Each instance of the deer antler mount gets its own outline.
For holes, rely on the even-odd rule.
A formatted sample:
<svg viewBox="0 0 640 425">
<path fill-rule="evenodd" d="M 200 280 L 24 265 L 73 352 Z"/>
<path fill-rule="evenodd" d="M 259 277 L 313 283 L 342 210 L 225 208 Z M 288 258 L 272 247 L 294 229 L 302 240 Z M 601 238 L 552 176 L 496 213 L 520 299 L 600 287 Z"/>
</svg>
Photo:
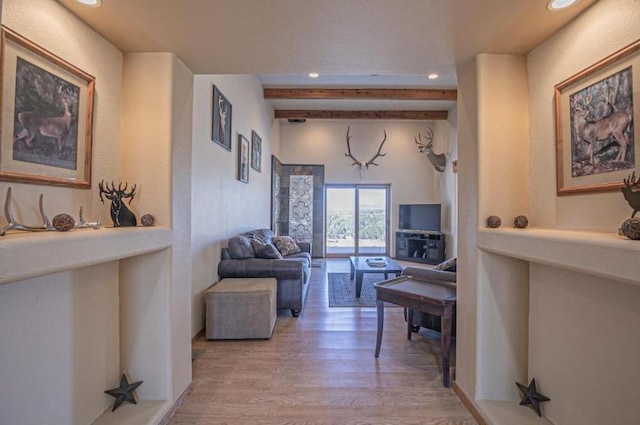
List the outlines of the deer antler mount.
<svg viewBox="0 0 640 425">
<path fill-rule="evenodd" d="M 431 128 L 427 128 L 426 134 L 424 138 L 424 143 L 422 137 L 420 133 L 418 134 L 418 138 L 413 137 L 416 144 L 417 144 L 421 153 L 425 153 L 427 157 L 434 167 L 438 172 L 444 172 L 446 165 L 446 155 L 443 153 L 437 154 L 432 150 L 433 140 L 433 132 Z"/>
<path fill-rule="evenodd" d="M 349 135 L 350 127 L 348 127 L 346 137 L 347 151 L 344 156 L 351 158 L 354 162 L 350 165 L 356 165 L 360 167 L 360 172 L 361 178 L 364 178 L 367 169 L 372 165 L 378 166 L 379 164 L 374 161 L 379 157 L 382 157 L 387 155 L 386 153 L 382 153 L 382 149 L 387 137 L 386 130 L 383 130 L 384 136 L 382 141 L 375 156 L 365 163 L 362 162 L 352 155 L 350 145 L 350 140 L 351 136 Z"/>
</svg>

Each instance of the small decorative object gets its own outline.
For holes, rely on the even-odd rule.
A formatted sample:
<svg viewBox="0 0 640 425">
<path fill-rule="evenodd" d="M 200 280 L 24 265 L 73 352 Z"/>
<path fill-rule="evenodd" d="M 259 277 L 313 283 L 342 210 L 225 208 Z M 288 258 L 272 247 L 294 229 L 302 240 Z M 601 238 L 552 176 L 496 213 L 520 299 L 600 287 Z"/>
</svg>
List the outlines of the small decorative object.
<svg viewBox="0 0 640 425">
<path fill-rule="evenodd" d="M 141 218 L 141 222 L 142 226 L 148 227 L 153 225 L 155 223 L 155 219 L 153 215 L 149 214 L 144 214 Z"/>
<path fill-rule="evenodd" d="M 619 189 L 621 178 L 632 170 L 638 171 L 640 151 L 638 143 L 634 140 L 635 136 L 634 124 L 640 119 L 637 113 L 638 108 L 634 98 L 633 68 L 637 68 L 640 63 L 640 40 L 637 40 L 565 80 L 555 86 L 557 195 L 602 191 L 611 191 Z"/>
<path fill-rule="evenodd" d="M 220 91 L 215 85 L 213 88 L 213 103 L 212 134 L 212 140 L 229 151 L 232 149 L 231 143 L 232 141 L 231 136 L 232 106 L 225 96 Z"/>
<path fill-rule="evenodd" d="M 123 199 L 129 198 L 129 205 L 135 196 L 136 184 L 134 184 L 129 193 L 127 190 L 128 183 L 126 183 L 123 189 L 121 182 L 116 190 L 114 182 L 111 182 L 111 186 L 103 181 L 99 182 L 100 199 L 104 204 L 103 194 L 109 200 L 111 200 L 111 206 L 110 213 L 115 227 L 136 226 L 137 222 L 135 214 L 131 210 L 130 211 L 122 200 Z"/>
<path fill-rule="evenodd" d="M 500 227 L 501 223 L 501 218 L 495 215 L 492 215 L 487 218 L 487 227 L 492 228 L 496 228 Z"/>
<path fill-rule="evenodd" d="M 101 222 L 98 220 L 93 222 L 89 222 L 85 221 L 83 213 L 83 208 L 81 205 L 79 212 L 79 219 L 77 223 L 76 223 L 74 227 L 77 228 L 92 228 L 98 230 L 101 226 Z"/>
<path fill-rule="evenodd" d="M 242 135 L 238 135 L 238 180 L 245 183 L 248 183 L 249 177 L 249 149 L 250 151 L 249 141 Z"/>
<path fill-rule="evenodd" d="M 432 149 L 433 141 L 433 132 L 431 128 L 427 128 L 425 139 L 426 143 L 425 144 L 422 140 L 421 134 L 418 135 L 418 139 L 414 138 L 415 143 L 418 145 L 420 153 L 426 153 L 427 157 L 431 163 L 438 172 L 443 172 L 446 167 L 446 155 L 443 153 L 438 154 L 434 153 Z"/>
<path fill-rule="evenodd" d="M 255 171 L 261 172 L 261 164 L 262 144 L 262 140 L 256 132 L 252 130 L 251 139 L 251 146 L 252 150 L 251 161 L 251 166 Z"/>
<path fill-rule="evenodd" d="M 86 188 L 90 188 L 91 166 L 91 145 L 95 78 L 15 32 L 3 27 L 1 31 L 2 71 L 2 125 L 2 139 L 0 143 L 0 179 L 30 183 Z"/>
<path fill-rule="evenodd" d="M 514 226 L 517 228 L 526 228 L 528 225 L 528 219 L 526 216 L 522 215 L 519 215 L 515 217 L 514 222 Z"/>
<path fill-rule="evenodd" d="M 129 379 L 124 373 L 121 378 L 119 387 L 110 390 L 106 390 L 105 393 L 116 398 L 112 410 L 112 412 L 116 410 L 120 405 L 126 401 L 133 404 L 137 404 L 137 397 L 135 391 L 144 381 L 138 381 L 133 383 L 129 383 Z"/>
<path fill-rule="evenodd" d="M 621 190 L 625 198 L 629 205 L 633 210 L 631 218 L 635 217 L 636 213 L 640 210 L 640 181 L 636 178 L 635 171 L 632 174 L 623 180 L 623 186 Z"/>
<path fill-rule="evenodd" d="M 621 229 L 621 233 L 628 238 L 634 240 L 640 240 L 640 218 L 629 218 L 622 223 Z"/>
<path fill-rule="evenodd" d="M 5 202 L 5 207 L 4 209 L 6 221 L 9 223 L 0 229 L 0 236 L 5 236 L 6 232 L 12 230 L 16 230 L 32 232 L 50 231 L 55 230 L 48 218 L 44 210 L 44 195 L 41 193 L 39 200 L 39 209 L 42 219 L 43 224 L 40 226 L 30 226 L 22 224 L 16 221 L 13 215 L 11 207 L 12 199 L 12 188 L 8 186 Z"/>
<path fill-rule="evenodd" d="M 381 153 L 382 148 L 385 142 L 387 137 L 386 130 L 383 130 L 384 136 L 382 141 L 379 147 L 377 152 L 373 158 L 365 163 L 364 164 L 352 155 L 350 148 L 350 136 L 349 134 L 350 128 L 349 125 L 346 136 L 347 152 L 343 155 L 352 159 L 353 161 L 352 165 L 356 165 L 360 167 L 360 174 L 361 178 L 364 178 L 365 174 L 371 164 L 376 166 L 380 165 L 374 162 L 376 158 L 386 156 L 386 153 Z"/>
<path fill-rule="evenodd" d="M 523 396 L 519 404 L 522 405 L 529 405 L 535 410 L 539 417 L 541 417 L 540 403 L 546 401 L 550 401 L 549 398 L 537 392 L 536 386 L 535 379 L 532 380 L 528 387 L 516 382 L 516 384 L 523 394 Z"/>
<path fill-rule="evenodd" d="M 75 220 L 70 215 L 66 214 L 59 214 L 54 217 L 52 223 L 54 228 L 58 231 L 63 232 L 69 231 L 75 227 Z"/>
</svg>

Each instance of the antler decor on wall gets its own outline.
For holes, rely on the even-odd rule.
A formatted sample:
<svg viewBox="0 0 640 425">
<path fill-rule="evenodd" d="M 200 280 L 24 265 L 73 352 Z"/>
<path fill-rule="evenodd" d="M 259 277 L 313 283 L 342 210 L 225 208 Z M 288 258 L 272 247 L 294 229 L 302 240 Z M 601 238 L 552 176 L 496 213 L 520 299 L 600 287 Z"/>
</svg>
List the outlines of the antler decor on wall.
<svg viewBox="0 0 640 425">
<path fill-rule="evenodd" d="M 413 137 L 416 144 L 417 144 L 421 153 L 426 153 L 427 157 L 434 167 L 438 172 L 444 172 L 446 165 L 446 155 L 443 153 L 438 154 L 434 153 L 432 149 L 433 141 L 433 132 L 431 128 L 427 128 L 425 139 L 426 143 L 422 141 L 422 137 L 420 133 L 418 134 L 418 138 Z"/>
<path fill-rule="evenodd" d="M 365 163 L 363 163 L 353 156 L 351 152 L 350 145 L 350 140 L 351 136 L 349 134 L 350 128 L 349 126 L 346 135 L 347 151 L 344 156 L 351 158 L 354 162 L 350 165 L 358 165 L 360 168 L 360 174 L 361 178 L 364 178 L 366 170 L 368 169 L 370 165 L 374 165 L 378 166 L 379 164 L 375 163 L 376 158 L 386 156 L 386 153 L 381 153 L 382 148 L 385 142 L 387 137 L 386 130 L 383 130 L 384 134 L 384 137 L 381 143 L 375 156 L 370 160 Z"/>
</svg>

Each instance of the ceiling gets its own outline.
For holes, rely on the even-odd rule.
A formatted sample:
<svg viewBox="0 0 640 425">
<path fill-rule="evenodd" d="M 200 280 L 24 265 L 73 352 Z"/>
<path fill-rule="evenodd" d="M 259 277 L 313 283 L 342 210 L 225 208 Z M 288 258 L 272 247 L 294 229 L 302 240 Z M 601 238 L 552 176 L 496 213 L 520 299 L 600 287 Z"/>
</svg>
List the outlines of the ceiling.
<svg viewBox="0 0 640 425">
<path fill-rule="evenodd" d="M 597 0 L 582 0 L 574 7 L 561 12 L 548 12 L 545 0 L 208 0 L 104 0 L 100 8 L 83 7 L 72 0 L 57 0 L 124 52 L 174 52 L 195 74 L 254 74 L 267 87 L 371 87 L 456 88 L 456 71 L 480 53 L 526 54 Z M 450 101 L 386 100 L 294 100 L 280 99 L 271 101 L 276 109 L 327 109 L 449 110 L 454 103 Z M 320 78 L 310 79 L 306 74 L 313 71 L 320 73 Z M 440 77 L 435 80 L 426 79 L 427 73 L 437 73 Z"/>
</svg>

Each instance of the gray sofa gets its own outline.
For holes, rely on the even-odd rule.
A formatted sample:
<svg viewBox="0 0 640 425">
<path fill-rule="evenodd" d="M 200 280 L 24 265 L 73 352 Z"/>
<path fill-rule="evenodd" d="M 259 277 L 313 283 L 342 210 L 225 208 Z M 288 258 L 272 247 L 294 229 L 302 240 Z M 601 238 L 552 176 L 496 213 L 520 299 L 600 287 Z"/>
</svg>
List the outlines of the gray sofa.
<svg viewBox="0 0 640 425">
<path fill-rule="evenodd" d="M 410 267 L 404 268 L 401 274 L 419 277 L 427 279 L 444 281 L 448 282 L 457 283 L 456 260 L 452 259 L 428 269 L 424 268 Z M 414 311 L 413 318 L 413 324 L 415 332 L 421 327 L 434 330 L 439 332 L 441 328 L 440 317 L 418 311 Z M 453 329 L 453 335 L 456 336 L 456 312 L 454 308 Z M 451 262 L 453 263 L 452 271 L 447 271 Z"/>
<path fill-rule="evenodd" d="M 228 240 L 228 248 L 223 248 L 221 252 L 221 260 L 218 266 L 218 274 L 220 278 L 256 278 L 271 277 L 277 279 L 277 309 L 289 309 L 295 318 L 299 315 L 303 307 L 307 291 L 311 268 L 310 243 L 295 242 L 300 252 L 283 255 L 279 252 L 274 253 L 274 241 L 280 241 L 268 228 L 249 231 Z"/>
</svg>

